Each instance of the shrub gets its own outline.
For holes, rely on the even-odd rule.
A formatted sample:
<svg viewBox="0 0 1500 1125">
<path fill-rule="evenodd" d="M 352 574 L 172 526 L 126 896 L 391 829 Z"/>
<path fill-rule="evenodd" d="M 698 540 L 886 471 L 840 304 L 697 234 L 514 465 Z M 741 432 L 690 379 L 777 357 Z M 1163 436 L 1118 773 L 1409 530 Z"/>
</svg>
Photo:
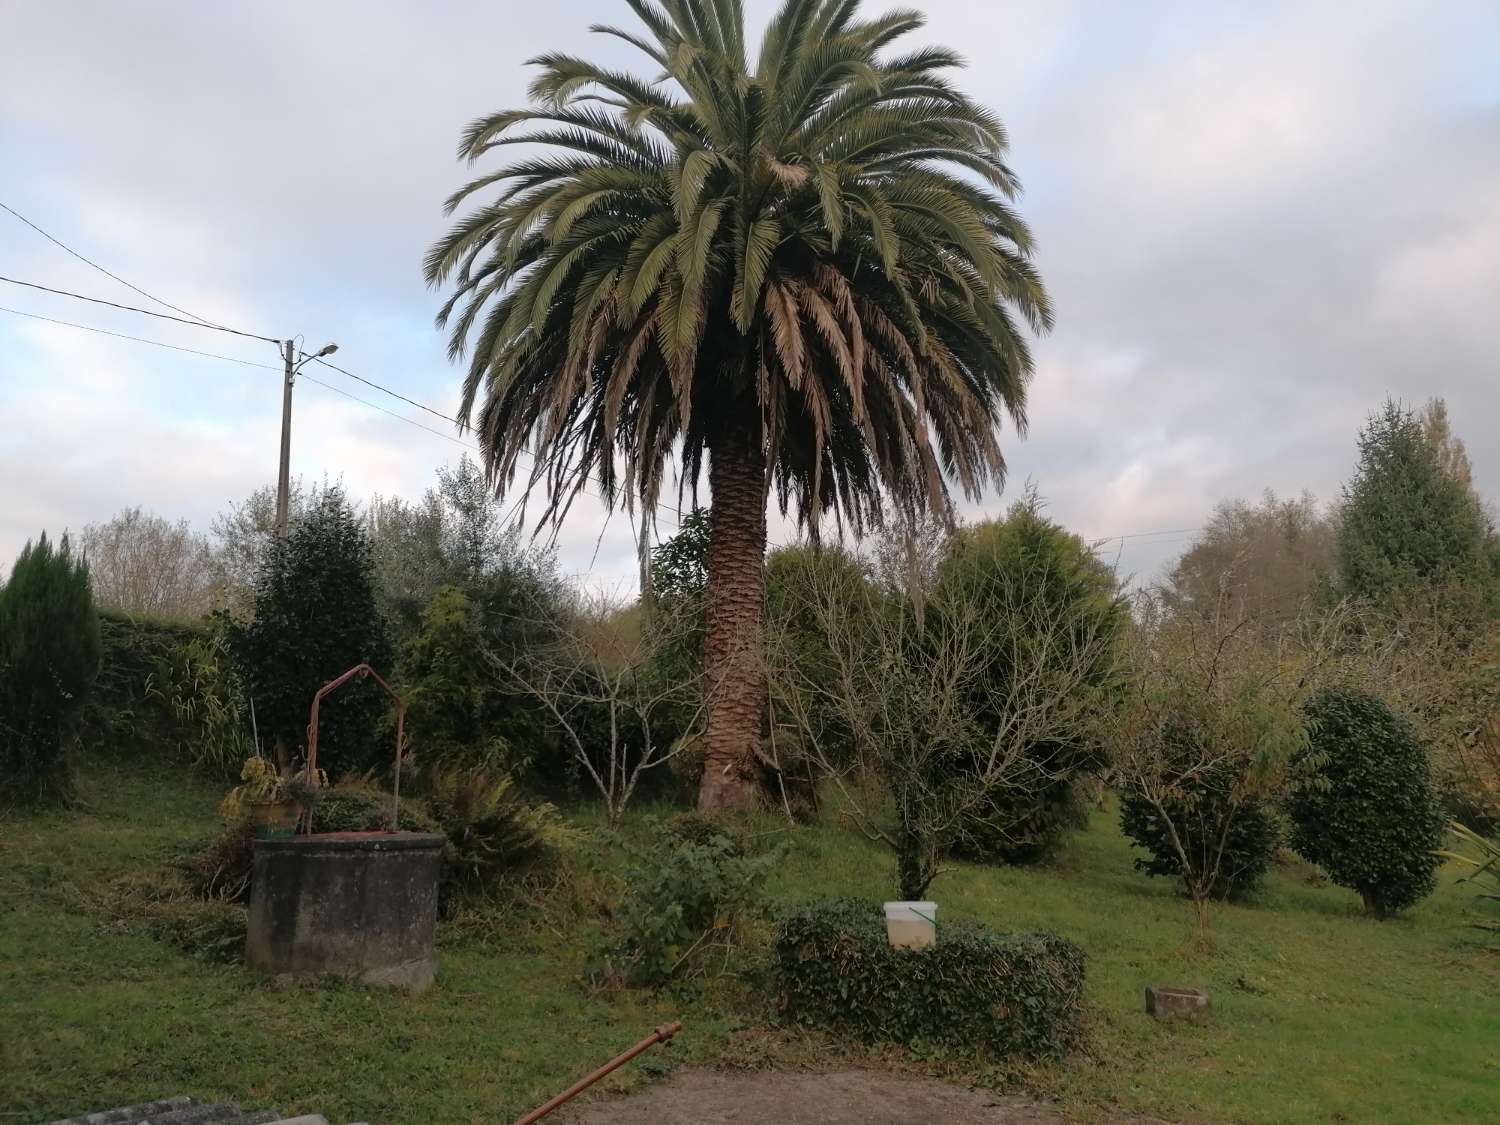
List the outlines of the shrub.
<svg viewBox="0 0 1500 1125">
<path fill-rule="evenodd" d="M 278 759 L 293 756 L 303 748 L 311 701 L 320 687 L 357 664 L 367 662 L 388 678 L 392 670 L 386 630 L 376 606 L 375 584 L 367 531 L 338 488 L 328 488 L 286 539 L 276 541 L 262 560 L 256 584 L 254 621 L 231 630 L 231 648 L 255 705 L 261 737 L 278 747 Z M 386 743 L 378 737 L 378 726 L 387 704 L 377 685 L 364 678 L 327 699 L 320 710 L 319 764 L 335 777 L 387 761 Z"/>
<path fill-rule="evenodd" d="M 320 791 L 313 813 L 313 830 L 320 833 L 382 831 L 392 828 L 392 794 L 360 780 L 354 783 L 344 783 Z M 416 832 L 441 832 L 441 828 L 421 801 L 404 795 L 400 801 L 398 817 L 400 830 Z"/>
<path fill-rule="evenodd" d="M 598 976 L 625 983 L 656 986 L 674 977 L 691 976 L 702 971 L 708 950 L 729 948 L 740 940 L 743 923 L 758 904 L 765 878 L 783 856 L 780 850 L 760 855 L 747 855 L 741 842 L 722 832 L 704 836 L 701 821 L 678 820 L 672 827 L 660 827 L 648 845 L 632 853 L 632 863 L 625 875 L 625 897 L 614 918 L 618 939 L 606 955 Z"/>
<path fill-rule="evenodd" d="M 859 900 L 839 899 L 814 904 L 791 913 L 778 924 L 775 939 L 777 986 L 783 1015 L 797 1023 L 835 1028 L 867 1041 L 932 1044 L 1035 1056 L 1059 1056 L 1080 1043 L 1085 955 L 1074 943 L 1047 933 L 1007 935 L 964 923 L 942 925 L 937 945 L 919 950 L 893 948 L 888 942 L 879 905 Z"/>
<path fill-rule="evenodd" d="M 1455 822 L 1448 825 L 1451 841 L 1458 851 L 1442 851 L 1442 857 L 1456 862 L 1470 870 L 1458 882 L 1476 885 L 1475 896 L 1479 903 L 1490 906 L 1491 914 L 1472 923 L 1475 928 L 1500 936 L 1500 917 L 1493 913 L 1493 908 L 1500 905 L 1500 835 L 1483 835 Z M 1500 817 L 1500 794 L 1496 795 L 1492 811 Z"/>
<path fill-rule="evenodd" d="M 1233 900 L 1253 890 L 1272 864 L 1281 841 L 1280 826 L 1268 805 L 1254 798 L 1240 798 L 1231 816 L 1232 789 L 1222 768 L 1179 783 L 1180 799 L 1168 801 L 1165 816 L 1139 792 L 1127 790 L 1121 798 L 1121 828 L 1125 835 L 1150 855 L 1134 860 L 1134 868 L 1149 875 L 1174 877 L 1186 881 L 1182 861 L 1172 843 L 1170 825 L 1175 829 L 1195 871 L 1211 871 L 1221 836 L 1224 842 L 1210 886 L 1210 897 Z"/>
<path fill-rule="evenodd" d="M 1121 646 L 1129 616 L 1115 576 L 1081 538 L 1043 516 L 1043 503 L 1030 489 L 1024 499 L 1011 506 L 1005 518 L 964 528 L 953 537 L 938 570 L 932 601 L 940 626 L 946 601 L 975 607 L 990 620 L 1017 619 L 1036 623 L 1030 632 L 1018 629 L 1011 645 L 994 645 L 970 693 L 970 704 L 984 738 L 975 754 L 983 755 L 994 738 L 1012 739 L 1014 719 L 1005 704 L 1019 692 L 1018 682 L 1028 674 L 1067 675 L 1076 694 L 1108 694 L 1118 678 Z M 1024 751 L 1035 780 L 994 795 L 956 842 L 955 854 L 982 862 L 1031 863 L 1046 857 L 1076 820 L 1070 794 L 1076 780 L 1103 769 L 1107 758 L 1096 729 L 1084 723 L 1056 732 L 1047 731 L 1027 738 Z M 1041 661 L 1020 655 L 1025 646 L 1046 646 L 1049 655 Z"/>
<path fill-rule="evenodd" d="M 66 534 L 55 549 L 44 533 L 35 544 L 28 541 L 14 564 L 8 584 L 0 588 L 0 804 L 64 803 L 72 794 L 72 780 L 67 755 L 76 733 L 77 722 L 99 668 L 100 636 L 87 567 L 72 551 Z"/>
<path fill-rule="evenodd" d="M 1373 695 L 1342 689 L 1321 691 L 1305 707 L 1310 729 L 1310 756 L 1322 762 L 1317 771 L 1319 782 L 1296 791 L 1287 802 L 1294 827 L 1292 842 L 1298 852 L 1324 869 L 1333 882 L 1359 892 L 1369 912 L 1381 918 L 1415 903 L 1435 889 L 1435 872 L 1441 861 L 1434 853 L 1442 841 L 1443 818 L 1433 791 L 1427 758 L 1410 723 Z"/>
<path fill-rule="evenodd" d="M 463 890 L 481 890 L 506 874 L 532 868 L 552 858 L 571 841 L 573 833 L 551 804 L 532 804 L 521 796 L 511 777 L 480 767 L 431 767 L 425 773 L 421 784 L 427 807 L 438 830 L 448 837 L 444 863 L 446 883 Z"/>
</svg>

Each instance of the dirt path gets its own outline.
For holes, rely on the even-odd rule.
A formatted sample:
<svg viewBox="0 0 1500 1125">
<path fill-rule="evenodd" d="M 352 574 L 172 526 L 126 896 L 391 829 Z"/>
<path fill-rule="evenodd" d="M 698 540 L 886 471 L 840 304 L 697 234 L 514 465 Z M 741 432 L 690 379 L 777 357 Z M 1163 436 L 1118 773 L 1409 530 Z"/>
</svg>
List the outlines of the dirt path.
<svg viewBox="0 0 1500 1125">
<path fill-rule="evenodd" d="M 690 1068 L 675 1072 L 668 1080 L 632 1096 L 595 1102 L 560 1117 L 570 1125 L 723 1125 L 730 1123 L 774 1122 L 778 1125 L 1047 1125 L 1067 1125 L 1069 1118 L 1032 1099 L 964 1088 L 933 1079 L 862 1070 L 815 1073 L 761 1071 L 732 1073 Z"/>
</svg>

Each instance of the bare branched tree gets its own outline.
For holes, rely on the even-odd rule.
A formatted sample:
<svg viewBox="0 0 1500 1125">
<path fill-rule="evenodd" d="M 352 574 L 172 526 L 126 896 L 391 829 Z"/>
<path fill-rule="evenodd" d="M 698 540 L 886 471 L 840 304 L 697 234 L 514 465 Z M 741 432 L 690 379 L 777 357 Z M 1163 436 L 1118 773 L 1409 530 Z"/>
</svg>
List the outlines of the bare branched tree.
<svg viewBox="0 0 1500 1125">
<path fill-rule="evenodd" d="M 677 729 L 685 707 L 696 722 L 704 707 L 703 674 L 661 676 L 659 655 L 682 643 L 682 637 L 699 627 L 692 615 L 655 614 L 650 628 L 642 629 L 622 620 L 621 604 L 602 596 L 581 598 L 570 623 L 517 622 L 547 633 L 547 640 L 510 655 L 492 651 L 485 654 L 503 689 L 528 694 L 540 703 L 568 753 L 599 794 L 611 824 L 618 822 L 644 773 L 666 763 L 685 749 L 687 739 L 664 743 L 659 736 L 663 728 Z"/>
<path fill-rule="evenodd" d="M 187 520 L 173 522 L 137 507 L 124 509 L 106 522 L 87 525 L 81 539 L 96 599 L 101 606 L 153 617 L 190 618 L 202 615 L 211 608 L 213 586 L 207 541 L 193 532 Z"/>
<path fill-rule="evenodd" d="M 1280 794 L 1296 781 L 1297 766 L 1316 767 L 1302 752 L 1308 743 L 1300 706 L 1310 694 L 1336 675 L 1339 642 L 1348 618 L 1344 609 L 1272 624 L 1245 611 L 1245 602 L 1226 592 L 1214 613 L 1170 612 L 1159 593 L 1146 592 L 1139 597 L 1123 704 L 1116 712 L 1111 739 L 1114 773 L 1126 791 L 1147 803 L 1168 842 L 1197 919 L 1200 940 L 1207 940 L 1209 904 L 1217 887 L 1224 886 L 1229 841 L 1237 822 L 1262 800 Z"/>
<path fill-rule="evenodd" d="M 920 618 L 908 601 L 868 582 L 855 591 L 837 571 L 810 567 L 802 573 L 802 598 L 828 639 L 827 651 L 812 666 L 788 651 L 774 628 L 767 644 L 774 705 L 810 733 L 805 741 L 813 760 L 839 790 L 856 823 L 871 838 L 886 843 L 897 855 L 899 894 L 909 900 L 921 898 L 940 871 L 940 861 L 980 820 L 992 823 L 999 809 L 1026 804 L 1016 798 L 1039 792 L 1053 778 L 1027 750 L 1040 742 L 1074 740 L 1101 724 L 1108 699 L 1090 679 L 1111 636 L 1083 629 L 1039 589 L 1008 588 L 1004 591 L 1017 612 L 999 615 L 987 611 L 991 595 L 973 584 L 934 593 Z M 852 758 L 834 758 L 822 749 L 813 727 L 819 715 L 831 712 L 851 731 L 858 751 Z M 859 763 L 868 763 L 884 784 L 884 803 L 869 800 L 857 781 Z M 1014 673 L 1002 681 L 984 673 L 998 660 L 1008 662 Z M 1025 581 L 997 575 L 1001 584 Z"/>
</svg>

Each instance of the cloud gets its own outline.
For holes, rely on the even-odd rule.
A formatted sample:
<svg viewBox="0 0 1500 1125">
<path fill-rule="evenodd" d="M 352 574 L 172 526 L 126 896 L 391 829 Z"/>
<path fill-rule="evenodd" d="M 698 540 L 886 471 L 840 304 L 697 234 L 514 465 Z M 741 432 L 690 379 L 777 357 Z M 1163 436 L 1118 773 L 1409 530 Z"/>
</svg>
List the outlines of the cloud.
<svg viewBox="0 0 1500 1125">
<path fill-rule="evenodd" d="M 1500 457 L 1481 428 L 1500 408 L 1500 323 L 1492 313 L 1500 282 L 1500 94 L 1492 62 L 1500 13 L 1488 0 L 1338 5 L 1023 0 L 1005 5 L 933 0 L 925 38 L 958 46 L 972 63 L 960 81 L 1005 118 L 1060 324 L 1039 346 L 1028 439 L 1006 438 L 1012 485 L 1034 478 L 1057 516 L 1089 537 L 1194 527 L 1221 497 L 1310 488 L 1327 499 L 1351 466 L 1356 427 L 1387 392 L 1415 401 L 1443 393 L 1469 443 L 1481 489 L 1500 493 Z M 628 47 L 585 34 L 589 22 L 633 18 L 614 0 L 562 4 L 306 5 L 283 0 L 238 8 L 173 1 L 94 8 L 85 22 L 53 4 L 8 11 L 0 67 L 0 197 L 140 286 L 225 324 L 340 343 L 339 364 L 447 412 L 456 407 L 459 379 L 430 320 L 440 299 L 421 284 L 420 256 L 445 223 L 439 204 L 466 174 L 452 157 L 459 129 L 477 114 L 524 101 L 526 57 L 559 47 L 636 66 Z M 0 315 L 1 567 L 36 529 L 75 526 L 137 503 L 198 523 L 274 476 L 280 396 L 277 374 Z M 306 382 L 297 390 L 294 467 L 307 477 L 341 476 L 352 493 L 419 493 L 458 446 Z M 3 292 L 0 304 L 274 365 L 272 346 L 27 293 Z M 628 520 L 586 499 L 558 538 L 564 569 L 625 583 L 636 567 Z M 0 214 L 0 271 L 133 303 L 139 299 Z M 1148 574 L 1183 546 L 1181 536 L 1143 535 L 1118 542 L 1123 569 Z M 438 429 L 443 423 L 332 372 L 317 376 Z M 1002 510 L 1008 495 L 970 508 L 971 516 Z M 749 5 L 757 27 L 772 4 Z"/>
</svg>

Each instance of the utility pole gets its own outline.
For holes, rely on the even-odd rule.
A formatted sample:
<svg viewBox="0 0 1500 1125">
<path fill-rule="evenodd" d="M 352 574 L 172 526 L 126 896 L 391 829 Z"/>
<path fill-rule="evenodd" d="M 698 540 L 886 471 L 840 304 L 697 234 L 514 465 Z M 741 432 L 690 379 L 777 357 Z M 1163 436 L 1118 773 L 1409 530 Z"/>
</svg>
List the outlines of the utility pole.
<svg viewBox="0 0 1500 1125">
<path fill-rule="evenodd" d="M 294 342 L 289 339 L 283 342 L 284 377 L 280 450 L 275 519 L 275 536 L 279 539 L 285 539 L 288 533 L 289 513 L 290 439 L 293 386 L 295 376 L 302 365 L 311 359 L 319 359 L 337 351 L 337 345 L 331 343 L 326 345 L 315 354 L 303 354 L 301 359 L 297 360 Z"/>
<path fill-rule="evenodd" d="M 290 435 L 293 386 L 295 373 L 293 340 L 288 339 L 283 343 L 284 377 L 279 464 L 275 519 L 275 534 L 278 539 L 285 539 L 288 530 Z"/>
</svg>

